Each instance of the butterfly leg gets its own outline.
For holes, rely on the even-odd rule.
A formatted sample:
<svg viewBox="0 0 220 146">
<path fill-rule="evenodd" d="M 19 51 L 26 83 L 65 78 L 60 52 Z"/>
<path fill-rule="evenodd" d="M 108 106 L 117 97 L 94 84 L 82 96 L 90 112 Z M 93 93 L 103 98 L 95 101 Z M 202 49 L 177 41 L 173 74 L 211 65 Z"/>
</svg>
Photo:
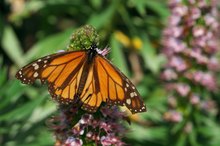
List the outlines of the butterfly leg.
<svg viewBox="0 0 220 146">
<path fill-rule="evenodd" d="M 82 107 L 89 98 L 90 100 L 90 98 L 92 95 L 93 94 L 89 94 L 84 100 L 80 100 L 80 98 L 77 103 L 78 105 L 78 107 Z M 84 108 L 83 107 L 83 109 L 84 109 Z"/>
<path fill-rule="evenodd" d="M 79 99 L 80 95 L 80 94 L 77 93 L 75 94 L 73 100 L 74 98 L 73 103 L 73 104 L 77 104 L 79 102 L 80 98 Z"/>
<path fill-rule="evenodd" d="M 80 96 L 77 92 L 74 96 L 73 104 L 79 104 L 79 108 L 80 107 L 84 104 L 82 103 L 86 103 L 84 102 L 86 101 L 93 95 L 91 94 L 90 94 L 86 97 L 84 101 L 81 101 L 79 97 L 80 97 Z"/>
</svg>

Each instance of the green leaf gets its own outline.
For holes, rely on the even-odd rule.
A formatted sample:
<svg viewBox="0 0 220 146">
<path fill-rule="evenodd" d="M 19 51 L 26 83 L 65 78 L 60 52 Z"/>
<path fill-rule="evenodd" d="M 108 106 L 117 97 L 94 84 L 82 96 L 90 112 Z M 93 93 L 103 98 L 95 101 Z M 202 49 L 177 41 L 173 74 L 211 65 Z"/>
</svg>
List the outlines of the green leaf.
<svg viewBox="0 0 220 146">
<path fill-rule="evenodd" d="M 99 29 L 106 25 L 110 23 L 113 18 L 114 14 L 116 11 L 117 6 L 119 2 L 118 0 L 114 0 L 112 1 L 114 2 L 110 3 L 110 7 L 109 5 L 106 10 L 102 11 L 101 13 L 97 13 L 91 14 L 91 16 L 88 21 L 87 24 L 89 24 L 93 26 L 97 29 Z"/>
<path fill-rule="evenodd" d="M 168 130 L 164 127 L 160 126 L 156 127 L 152 127 L 144 128 L 141 126 L 134 124 L 133 124 L 128 128 L 132 131 L 128 133 L 127 136 L 131 138 L 136 140 L 141 141 L 145 140 L 154 141 L 159 139 L 160 141 L 160 143 L 164 143 L 167 131 Z"/>
<path fill-rule="evenodd" d="M 3 59 L 0 55 L 0 69 L 1 67 L 0 72 L 0 87 L 2 87 L 4 82 L 6 81 L 7 77 L 7 71 L 6 67 L 5 67 L 2 65 Z M 1 89 L 0 88 L 0 90 L 1 90 Z"/>
<path fill-rule="evenodd" d="M 11 110 L 10 112 L 4 113 L 1 115 L 0 120 L 1 121 L 6 120 L 10 121 L 17 120 L 21 119 L 31 114 L 34 109 L 44 100 L 45 100 L 45 95 L 40 95 L 42 96 L 37 96 L 33 101 L 26 103 L 22 105 L 21 106 Z"/>
<path fill-rule="evenodd" d="M 90 0 L 90 3 L 96 8 L 100 8 L 102 4 L 103 1 L 101 0 Z"/>
<path fill-rule="evenodd" d="M 44 55 L 48 55 L 54 53 L 59 50 L 63 50 L 66 49 L 67 45 L 68 45 L 69 39 L 73 31 L 73 28 L 70 28 L 63 32 L 59 33 L 55 35 L 50 36 L 41 41 L 40 41 L 33 46 L 28 53 L 24 55 L 26 61 L 27 61 L 26 63 L 32 60 L 43 56 Z"/>
<path fill-rule="evenodd" d="M 112 35 L 111 38 L 110 42 L 111 48 L 110 53 L 111 51 L 110 56 L 111 54 L 111 59 L 114 65 L 118 67 L 125 75 L 129 75 L 129 72 L 125 61 L 125 57 L 124 57 L 120 43 L 115 39 L 114 35 Z"/>
<path fill-rule="evenodd" d="M 4 29 L 2 41 L 2 45 L 3 49 L 5 52 L 10 58 L 14 63 L 20 66 L 24 63 L 24 58 L 22 56 L 23 52 L 22 54 L 22 49 L 20 45 L 19 41 L 15 33 L 11 27 L 9 26 L 5 26 Z"/>
<path fill-rule="evenodd" d="M 13 80 L 11 81 L 10 81 L 6 83 L 2 86 L 1 85 L 0 92 L 0 109 L 3 109 L 0 112 L 1 114 L 4 110 L 4 108 L 7 109 L 7 106 L 12 104 L 15 103 L 22 93 L 24 93 L 24 90 L 26 90 L 22 87 L 18 81 Z"/>
<path fill-rule="evenodd" d="M 198 136 L 196 132 L 196 129 L 192 129 L 192 130 L 189 134 L 189 141 L 191 145 L 195 146 L 199 146 L 198 142 L 197 141 L 197 136 Z"/>
<path fill-rule="evenodd" d="M 143 48 L 141 50 L 141 54 L 144 60 L 146 65 L 147 65 L 146 67 L 148 68 L 155 74 L 159 73 L 162 63 L 166 62 L 165 61 L 165 58 L 163 56 L 156 54 L 156 51 L 151 44 L 149 40 L 146 36 L 143 36 L 142 39 L 144 43 L 143 44 Z"/>
<path fill-rule="evenodd" d="M 166 3 L 159 1 L 160 0 L 154 1 L 147 1 L 143 0 L 147 3 L 145 3 L 147 7 L 148 8 L 154 11 L 162 18 L 167 18 L 169 16 L 169 12 L 167 8 L 166 7 Z"/>
<path fill-rule="evenodd" d="M 166 3 L 159 0 L 152 1 L 142 0 L 132 0 L 132 2 L 136 8 L 139 13 L 143 16 L 146 15 L 147 10 L 149 10 L 149 9 L 153 11 L 157 14 L 162 18 L 167 18 L 169 16 L 169 12 L 166 7 Z"/>
<path fill-rule="evenodd" d="M 183 133 L 182 134 L 181 132 L 180 137 L 178 137 L 177 141 L 176 146 L 186 146 L 187 138 L 187 134 Z"/>
</svg>

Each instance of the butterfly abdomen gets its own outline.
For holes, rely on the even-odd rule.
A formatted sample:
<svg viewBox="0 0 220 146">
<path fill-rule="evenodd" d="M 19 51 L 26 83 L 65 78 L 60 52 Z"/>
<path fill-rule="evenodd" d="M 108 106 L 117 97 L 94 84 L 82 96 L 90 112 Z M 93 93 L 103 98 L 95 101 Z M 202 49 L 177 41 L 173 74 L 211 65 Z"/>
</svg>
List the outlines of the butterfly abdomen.
<svg viewBox="0 0 220 146">
<path fill-rule="evenodd" d="M 96 50 L 92 49 L 90 49 L 87 53 L 88 56 L 86 62 L 85 60 L 84 66 L 82 72 L 82 74 L 80 80 L 78 89 L 76 93 L 79 95 L 81 95 L 85 86 L 87 78 L 88 78 L 88 76 L 90 69 L 92 66 L 94 62 L 94 59 L 97 53 Z"/>
</svg>

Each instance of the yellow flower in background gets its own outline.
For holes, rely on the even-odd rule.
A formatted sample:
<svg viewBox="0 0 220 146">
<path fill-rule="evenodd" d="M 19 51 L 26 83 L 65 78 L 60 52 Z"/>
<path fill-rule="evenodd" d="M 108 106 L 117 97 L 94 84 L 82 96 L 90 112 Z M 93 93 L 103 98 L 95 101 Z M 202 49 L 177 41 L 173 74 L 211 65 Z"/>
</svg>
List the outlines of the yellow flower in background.
<svg viewBox="0 0 220 146">
<path fill-rule="evenodd" d="M 142 40 L 138 37 L 137 36 L 131 39 L 132 38 L 130 38 L 125 34 L 120 31 L 116 31 L 115 34 L 115 38 L 122 44 L 127 48 L 133 49 L 136 50 L 140 50 L 142 48 L 143 44 Z"/>
<path fill-rule="evenodd" d="M 115 38 L 126 47 L 129 47 L 131 43 L 130 42 L 130 38 L 126 35 L 120 31 L 116 31 L 115 34 Z"/>
<path fill-rule="evenodd" d="M 143 44 L 142 40 L 138 37 L 134 37 L 132 40 L 132 45 L 135 50 L 140 50 L 142 48 Z"/>
</svg>

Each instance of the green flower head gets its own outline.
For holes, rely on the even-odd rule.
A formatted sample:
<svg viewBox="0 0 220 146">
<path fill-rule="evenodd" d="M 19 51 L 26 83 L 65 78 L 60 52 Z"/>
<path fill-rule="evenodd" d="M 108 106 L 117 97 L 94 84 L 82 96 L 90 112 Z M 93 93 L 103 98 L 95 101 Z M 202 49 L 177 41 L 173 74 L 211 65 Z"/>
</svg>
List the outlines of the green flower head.
<svg viewBox="0 0 220 146">
<path fill-rule="evenodd" d="M 96 30 L 93 26 L 89 25 L 86 25 L 76 30 L 72 35 L 70 39 L 70 42 L 67 48 L 67 49 L 72 51 L 75 50 L 87 49 L 91 47 L 92 44 L 94 44 L 98 45 L 99 43 L 99 36 Z"/>
</svg>

